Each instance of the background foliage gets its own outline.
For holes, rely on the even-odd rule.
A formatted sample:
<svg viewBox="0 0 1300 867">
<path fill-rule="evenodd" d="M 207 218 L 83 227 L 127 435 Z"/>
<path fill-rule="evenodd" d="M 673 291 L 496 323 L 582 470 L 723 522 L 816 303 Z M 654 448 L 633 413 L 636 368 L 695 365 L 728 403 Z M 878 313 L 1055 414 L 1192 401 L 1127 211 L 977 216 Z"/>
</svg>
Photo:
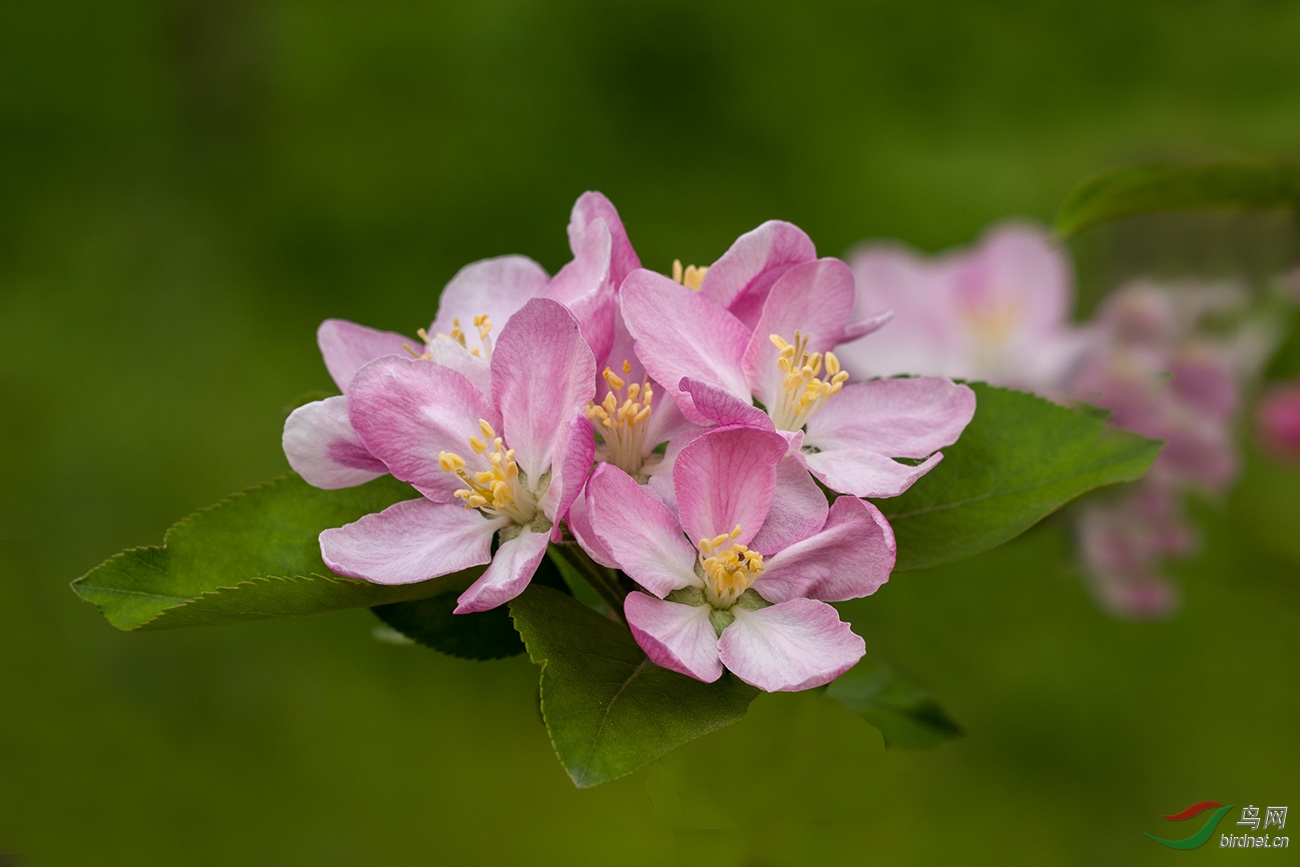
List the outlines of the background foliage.
<svg viewBox="0 0 1300 867">
<path fill-rule="evenodd" d="M 712 260 L 736 235 L 773 216 L 800 223 L 829 255 L 865 237 L 893 236 L 930 250 L 970 241 L 987 223 L 1013 214 L 1045 221 L 1088 173 L 1127 161 L 1296 156 L 1300 10 L 1283 3 L 744 3 L 209 4 L 192 0 L 53 3 L 0 5 L 0 524 L 0 856 L 25 864 L 393 864 L 409 862 L 575 864 L 686 862 L 798 865 L 823 856 L 893 863 L 1156 863 L 1193 854 L 1157 851 L 1141 833 L 1192 801 L 1300 802 L 1294 687 L 1300 673 L 1295 523 L 1300 514 L 1300 474 L 1252 459 L 1246 479 L 1228 503 L 1201 508 L 1208 540 L 1183 575 L 1187 600 L 1181 618 L 1158 626 L 1115 623 L 1093 609 L 1072 569 L 1067 525 L 1057 520 L 976 561 L 899 575 L 875 597 L 848 606 L 873 652 L 927 687 L 969 734 L 930 753 L 887 752 L 863 721 L 821 695 L 759 697 L 746 718 L 608 786 L 577 792 L 555 760 L 536 712 L 536 668 L 524 657 L 478 663 L 373 641 L 368 612 L 218 629 L 121 635 L 67 591 L 66 582 L 125 546 L 155 544 L 176 518 L 284 471 L 278 432 L 296 396 L 331 386 L 313 344 L 318 321 L 334 315 L 408 333 L 431 320 L 438 289 L 465 261 L 506 252 L 528 252 L 553 271 L 567 258 L 563 226 L 575 195 L 594 187 L 614 199 L 646 264 Z M 1097 232 L 1078 241 L 1088 298 L 1142 263 L 1210 270 L 1284 260 L 1294 250 L 1274 222 L 1144 223 L 1125 234 Z"/>
</svg>

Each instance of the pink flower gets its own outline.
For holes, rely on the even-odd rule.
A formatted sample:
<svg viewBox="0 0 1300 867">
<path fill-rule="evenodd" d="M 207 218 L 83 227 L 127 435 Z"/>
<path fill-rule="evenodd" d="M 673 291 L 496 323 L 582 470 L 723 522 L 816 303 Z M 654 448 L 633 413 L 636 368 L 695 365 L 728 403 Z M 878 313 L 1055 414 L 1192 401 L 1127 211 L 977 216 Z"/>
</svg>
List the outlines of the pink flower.
<svg viewBox="0 0 1300 867">
<path fill-rule="evenodd" d="M 903 379 L 850 384 L 832 348 L 877 329 L 888 316 L 850 321 L 855 299 L 853 274 L 837 259 L 812 259 L 811 242 L 793 225 L 769 223 L 742 238 L 701 277 L 682 285 L 646 270 L 633 271 L 620 287 L 620 301 L 637 354 L 655 381 L 672 384 L 668 392 L 686 418 L 699 425 L 749 425 L 782 432 L 798 462 L 834 490 L 861 496 L 885 497 L 899 494 L 941 460 L 936 450 L 955 441 L 974 413 L 974 393 L 944 379 Z M 897 463 L 893 458 L 928 459 L 918 465 Z"/>
<path fill-rule="evenodd" d="M 588 483 L 586 496 L 596 535 L 615 564 L 650 592 L 631 592 L 623 610 L 636 640 L 655 663 L 708 683 L 720 678 L 724 666 L 749 683 L 767 691 L 794 691 L 826 684 L 862 658 L 865 644 L 826 602 L 868 596 L 887 580 L 895 560 L 895 543 L 889 524 L 875 507 L 854 497 L 840 497 L 829 508 L 821 491 L 795 462 L 783 459 L 788 448 L 782 435 L 754 428 L 736 427 L 709 430 L 680 450 L 673 473 L 677 513 L 618 468 L 600 464 Z"/>
<path fill-rule="evenodd" d="M 453 366 L 428 359 L 386 355 L 362 367 L 350 384 L 347 396 L 350 423 L 364 448 L 400 479 L 413 485 L 424 497 L 398 504 L 340 528 L 323 531 L 320 538 L 324 562 L 337 573 L 383 584 L 413 583 L 488 563 L 488 569 L 460 598 L 457 613 L 486 610 L 516 597 L 527 585 L 590 469 L 593 449 L 591 430 L 583 411 L 594 394 L 595 361 L 571 312 L 550 299 L 532 299 L 508 320 L 493 348 L 487 380 L 475 380 Z M 494 556 L 491 550 L 494 535 L 500 543 Z"/>
<path fill-rule="evenodd" d="M 1256 423 L 1265 446 L 1272 454 L 1285 459 L 1294 460 L 1300 459 L 1300 382 L 1294 382 L 1275 387 L 1264 397 L 1257 411 Z"/>
<path fill-rule="evenodd" d="M 1060 389 L 1087 343 L 1087 335 L 1068 324 L 1073 289 L 1071 274 L 1065 254 L 1046 232 L 1031 225 L 1007 224 L 989 231 L 975 247 L 927 259 L 899 245 L 877 243 L 861 247 L 849 257 L 857 283 L 856 318 L 881 310 L 893 310 L 891 325 L 869 339 L 839 349 L 841 364 L 857 377 L 903 374 L 943 375 L 1026 389 L 1050 395 Z"/>
</svg>

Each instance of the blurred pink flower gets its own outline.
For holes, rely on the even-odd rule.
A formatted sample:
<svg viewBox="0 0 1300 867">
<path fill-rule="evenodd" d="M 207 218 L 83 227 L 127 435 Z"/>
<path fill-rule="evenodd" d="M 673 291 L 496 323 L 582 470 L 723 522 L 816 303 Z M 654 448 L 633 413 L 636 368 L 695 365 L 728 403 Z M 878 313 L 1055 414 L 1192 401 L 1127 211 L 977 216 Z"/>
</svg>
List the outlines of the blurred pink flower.
<svg viewBox="0 0 1300 867">
<path fill-rule="evenodd" d="M 1290 383 L 1273 387 L 1261 401 L 1256 414 L 1256 424 L 1263 443 L 1270 453 L 1287 460 L 1300 460 L 1300 381 L 1294 381 Z"/>
</svg>

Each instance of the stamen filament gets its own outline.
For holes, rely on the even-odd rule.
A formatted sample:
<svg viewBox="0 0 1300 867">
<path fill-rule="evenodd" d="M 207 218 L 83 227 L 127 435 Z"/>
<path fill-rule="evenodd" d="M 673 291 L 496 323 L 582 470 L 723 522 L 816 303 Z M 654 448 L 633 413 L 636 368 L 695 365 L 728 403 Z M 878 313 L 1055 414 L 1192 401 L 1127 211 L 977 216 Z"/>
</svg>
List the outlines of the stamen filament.
<svg viewBox="0 0 1300 867">
<path fill-rule="evenodd" d="M 600 404 L 588 403 L 587 414 L 601 435 L 608 453 L 608 461 L 634 476 L 639 473 L 644 462 L 645 440 L 654 397 L 653 387 L 648 380 L 630 384 L 606 366 L 602 374 L 610 389 Z M 625 360 L 622 366 L 624 375 L 631 373 L 630 361 Z"/>
<path fill-rule="evenodd" d="M 849 378 L 848 372 L 843 370 L 834 353 L 808 352 L 808 336 L 796 330 L 793 344 L 776 334 L 770 335 L 770 341 L 780 350 L 776 363 L 782 375 L 780 394 L 768 411 L 777 428 L 789 431 L 799 431 L 807 423 L 808 419 L 832 397 L 840 391 Z M 825 367 L 824 379 L 822 374 L 823 362 Z"/>
</svg>

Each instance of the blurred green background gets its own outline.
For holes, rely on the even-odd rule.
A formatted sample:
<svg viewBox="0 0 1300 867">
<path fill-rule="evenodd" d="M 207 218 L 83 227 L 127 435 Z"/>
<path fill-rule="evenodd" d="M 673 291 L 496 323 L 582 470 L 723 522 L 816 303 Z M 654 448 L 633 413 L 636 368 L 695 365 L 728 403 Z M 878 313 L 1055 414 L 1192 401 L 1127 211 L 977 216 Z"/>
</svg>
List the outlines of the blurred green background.
<svg viewBox="0 0 1300 867">
<path fill-rule="evenodd" d="M 873 598 L 848 606 L 870 647 L 934 691 L 970 735 L 926 754 L 885 751 L 875 730 L 819 695 L 763 697 L 745 720 L 612 785 L 576 792 L 553 755 L 536 711 L 536 669 L 524 659 L 474 664 L 374 641 L 369 612 L 179 633 L 117 634 L 66 583 L 121 548 L 156 543 L 179 516 L 287 469 L 278 442 L 287 406 L 301 393 L 331 386 L 313 342 L 317 323 L 333 315 L 408 333 L 431 320 L 440 286 L 466 261 L 524 252 L 554 271 L 568 258 L 564 226 L 577 194 L 599 188 L 614 200 L 646 265 L 711 261 L 740 233 L 771 217 L 796 221 L 831 255 L 866 237 L 897 237 L 928 250 L 971 241 L 987 223 L 1012 215 L 1047 220 L 1074 184 L 1090 172 L 1130 160 L 1292 154 L 1300 142 L 1300 7 L 1285 2 L 889 3 L 351 3 L 54 0 L 0 5 L 0 810 L 0 865 L 690 864 L 1112 864 L 1206 862 L 1229 855 L 1163 850 L 1142 834 L 1182 835 L 1159 817 L 1198 800 L 1300 806 L 1299 472 L 1251 458 L 1247 477 L 1227 504 L 1203 506 L 1204 552 L 1177 569 L 1186 590 L 1183 615 L 1164 624 L 1116 623 L 1097 611 L 1077 579 L 1066 523 L 1052 520 L 1007 547 L 955 567 L 898 576 Z"/>
</svg>

